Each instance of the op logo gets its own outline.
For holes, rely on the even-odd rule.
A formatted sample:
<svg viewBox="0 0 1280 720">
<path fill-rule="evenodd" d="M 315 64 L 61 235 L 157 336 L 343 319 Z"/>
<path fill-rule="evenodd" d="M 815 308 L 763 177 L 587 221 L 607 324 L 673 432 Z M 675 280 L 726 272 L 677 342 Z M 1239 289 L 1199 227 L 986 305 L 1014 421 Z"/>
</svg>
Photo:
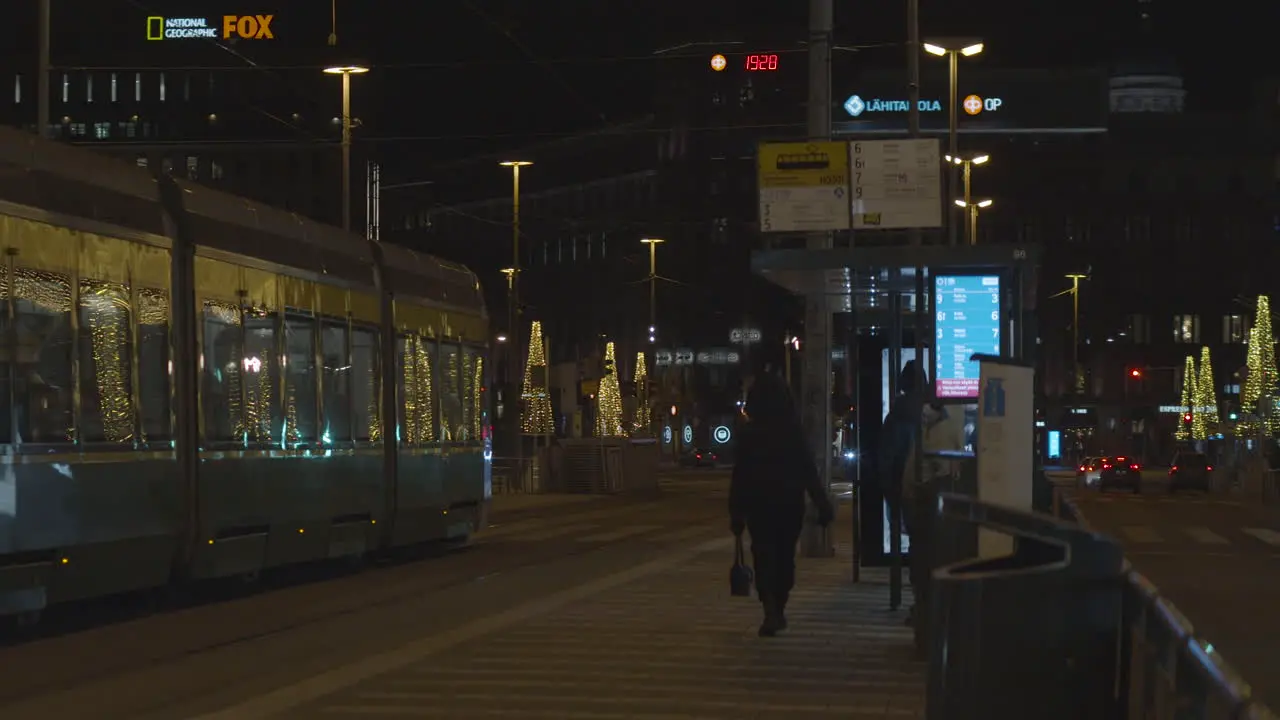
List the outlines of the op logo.
<svg viewBox="0 0 1280 720">
<path fill-rule="evenodd" d="M 984 102 L 982 98 L 974 93 L 964 98 L 963 103 L 963 107 L 966 113 L 971 116 L 976 115 L 982 112 L 984 108 Z"/>
</svg>

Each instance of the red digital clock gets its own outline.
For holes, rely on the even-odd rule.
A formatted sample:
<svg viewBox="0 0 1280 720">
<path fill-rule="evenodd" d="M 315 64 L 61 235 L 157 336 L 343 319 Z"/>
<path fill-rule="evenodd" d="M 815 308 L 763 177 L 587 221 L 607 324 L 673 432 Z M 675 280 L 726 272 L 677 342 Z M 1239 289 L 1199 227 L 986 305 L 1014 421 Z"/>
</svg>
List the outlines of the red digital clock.
<svg viewBox="0 0 1280 720">
<path fill-rule="evenodd" d="M 778 54 L 748 54 L 745 59 L 745 70 L 750 71 L 774 71 L 778 69 L 779 58 Z"/>
</svg>

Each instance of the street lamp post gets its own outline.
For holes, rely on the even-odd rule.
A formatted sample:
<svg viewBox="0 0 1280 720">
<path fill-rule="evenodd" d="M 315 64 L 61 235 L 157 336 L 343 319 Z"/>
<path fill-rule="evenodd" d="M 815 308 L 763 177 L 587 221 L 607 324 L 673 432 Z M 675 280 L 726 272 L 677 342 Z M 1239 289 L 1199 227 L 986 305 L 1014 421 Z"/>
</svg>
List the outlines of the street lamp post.
<svg viewBox="0 0 1280 720">
<path fill-rule="evenodd" d="M 952 155 L 946 155 L 946 160 L 954 165 L 963 166 L 963 200 L 966 206 L 971 203 L 971 180 L 972 166 L 984 164 L 990 160 L 989 155 L 984 154 L 969 158 L 964 158 Z M 966 245 L 976 245 L 976 234 L 970 232 L 966 239 Z"/>
<path fill-rule="evenodd" d="M 972 242 L 976 242 L 979 211 L 987 209 L 993 205 L 992 199 L 985 199 L 976 201 L 972 201 L 965 199 L 956 199 L 955 205 L 968 211 L 968 234 Z"/>
<path fill-rule="evenodd" d="M 1073 393 L 1078 392 L 1081 378 L 1079 355 L 1079 344 L 1078 340 L 1079 330 L 1079 280 L 1086 279 L 1087 275 L 1076 273 L 1066 274 L 1067 278 L 1072 280 L 1071 292 L 1073 299 L 1072 349 L 1073 367 Z"/>
<path fill-rule="evenodd" d="M 640 241 L 647 245 L 649 250 L 649 273 L 648 277 L 649 291 L 649 344 L 656 343 L 656 283 L 658 279 L 656 271 L 656 248 L 658 244 L 665 242 L 662 238 L 644 238 Z"/>
<path fill-rule="evenodd" d="M 510 385 L 514 397 L 519 397 L 521 391 L 519 387 L 522 375 L 521 338 L 519 303 L 519 284 L 521 268 L 520 243 L 520 168 L 532 165 L 531 161 L 514 160 L 500 162 L 499 166 L 512 168 L 512 266 L 503 270 L 508 279 L 509 295 L 509 350 L 511 360 L 508 365 L 512 370 L 512 381 Z M 513 436 L 515 443 L 515 458 L 517 470 L 524 484 L 525 474 L 523 463 L 523 440 L 521 436 L 520 403 L 513 404 L 516 409 L 512 419 Z"/>
<path fill-rule="evenodd" d="M 347 64 L 345 65 L 335 65 L 324 68 L 325 74 L 338 74 L 342 76 L 341 152 L 342 224 L 344 231 L 351 232 L 351 160 L 352 122 L 350 110 L 350 75 L 367 73 L 370 68 L 357 64 Z"/>
<path fill-rule="evenodd" d="M 947 58 L 949 63 L 949 107 L 948 154 L 953 157 L 958 156 L 958 112 L 959 108 L 958 93 L 958 61 L 960 56 L 970 57 L 981 53 L 984 48 L 983 42 L 972 40 L 931 41 L 923 44 L 923 49 L 933 55 Z M 957 183 L 954 164 L 948 176 L 948 189 L 953 195 Z M 954 222 L 948 222 L 950 244 L 957 244 L 957 228 Z"/>
</svg>

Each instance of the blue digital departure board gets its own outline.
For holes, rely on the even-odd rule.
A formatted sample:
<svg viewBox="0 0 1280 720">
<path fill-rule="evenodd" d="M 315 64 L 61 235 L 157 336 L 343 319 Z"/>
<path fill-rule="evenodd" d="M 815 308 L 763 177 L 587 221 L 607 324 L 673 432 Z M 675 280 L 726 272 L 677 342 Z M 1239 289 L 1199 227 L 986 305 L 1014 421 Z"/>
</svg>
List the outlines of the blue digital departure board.
<svg viewBox="0 0 1280 720">
<path fill-rule="evenodd" d="M 935 394 L 938 399 L 973 399 L 979 396 L 979 363 L 970 359 L 975 354 L 999 355 L 1001 350 L 1002 315 L 1001 308 L 1001 284 L 999 275 L 937 275 L 934 298 L 936 351 L 935 356 Z"/>
</svg>

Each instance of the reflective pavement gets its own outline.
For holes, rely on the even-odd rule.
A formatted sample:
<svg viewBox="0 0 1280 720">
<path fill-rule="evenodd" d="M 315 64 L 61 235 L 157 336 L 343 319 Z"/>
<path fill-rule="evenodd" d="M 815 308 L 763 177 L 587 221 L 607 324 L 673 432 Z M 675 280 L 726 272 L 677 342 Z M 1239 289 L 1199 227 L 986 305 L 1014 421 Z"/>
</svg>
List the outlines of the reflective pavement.
<svg viewBox="0 0 1280 720">
<path fill-rule="evenodd" d="M 803 560 L 786 636 L 757 639 L 758 602 L 728 596 L 727 573 L 732 553 L 725 522 L 726 476 L 666 479 L 660 499 L 613 498 L 495 510 L 495 525 L 465 552 L 371 569 L 331 580 L 279 587 L 238 599 L 172 611 L 1 649 L 0 715 L 7 719 L 134 720 L 357 717 L 540 718 L 911 718 L 923 715 L 924 667 L 911 659 L 911 638 L 901 612 L 887 611 L 887 574 L 864 570 L 861 584 L 851 584 L 848 546 L 835 559 Z"/>
<path fill-rule="evenodd" d="M 1280 646 L 1280 589 L 1280 508 L 1207 494 L 1137 495 L 1084 492 L 1075 494 L 1082 515 L 1093 528 L 1119 539 L 1135 569 L 1149 578 L 1188 617 L 1202 637 L 1211 642 L 1254 687 L 1256 694 L 1272 707 L 1280 707 L 1280 655 L 1274 649 Z"/>
</svg>

